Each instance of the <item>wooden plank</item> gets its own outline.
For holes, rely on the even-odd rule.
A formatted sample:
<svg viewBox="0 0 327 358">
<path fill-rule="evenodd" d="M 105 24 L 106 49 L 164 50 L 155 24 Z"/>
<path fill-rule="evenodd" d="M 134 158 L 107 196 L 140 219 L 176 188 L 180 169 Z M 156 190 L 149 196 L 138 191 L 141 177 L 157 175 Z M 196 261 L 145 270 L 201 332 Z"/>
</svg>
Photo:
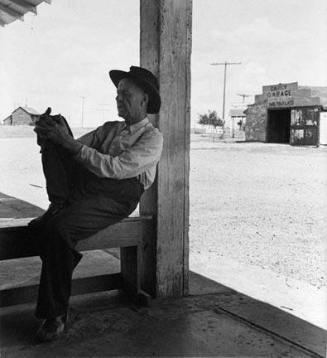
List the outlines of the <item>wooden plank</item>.
<svg viewBox="0 0 327 358">
<path fill-rule="evenodd" d="M 135 245 L 142 240 L 144 235 L 149 235 L 149 230 L 152 231 L 153 224 L 151 216 L 143 217 L 136 217 L 128 218 L 117 224 L 111 226 L 105 229 L 85 240 L 80 241 L 77 245 L 77 249 L 81 251 L 119 247 L 126 247 Z M 31 239 L 27 234 L 27 229 L 26 224 L 29 220 L 22 219 L 20 220 L 11 220 L 11 226 L 4 226 L 7 224 L 1 223 L 0 228 L 0 260 L 33 256 L 37 256 L 37 252 L 33 248 L 31 244 Z M 17 225 L 12 226 L 17 223 Z"/>
<path fill-rule="evenodd" d="M 131 295 L 136 295 L 137 291 L 137 270 L 138 265 L 137 258 L 137 247 L 126 247 L 120 249 L 121 265 L 121 272 L 123 284 L 123 287 L 126 292 Z"/>
<path fill-rule="evenodd" d="M 141 0 L 140 64 L 158 75 L 162 100 L 162 106 L 159 116 L 152 119 L 158 126 L 164 137 L 164 146 L 161 160 L 158 166 L 157 181 L 151 191 L 142 198 L 140 209 L 141 214 L 156 214 L 157 231 L 156 242 L 155 288 L 157 296 L 180 296 L 187 293 L 188 281 L 188 227 L 189 205 L 189 160 L 190 126 L 190 72 L 192 0 Z"/>
<path fill-rule="evenodd" d="M 155 283 L 154 281 L 155 277 L 149 274 L 148 276 L 149 270 L 147 265 L 155 266 L 155 257 L 153 253 L 155 254 L 154 245 L 154 230 L 153 221 L 150 225 L 144 227 L 143 236 L 142 240 L 137 247 L 120 247 L 121 271 L 124 289 L 128 292 L 132 294 L 138 293 L 142 289 L 152 296 L 156 293 L 153 289 Z M 144 258 L 144 253 L 147 254 L 147 259 Z M 147 253 L 149 249 L 151 254 Z"/>
<path fill-rule="evenodd" d="M 0 10 L 12 17 L 14 17 L 16 20 L 17 18 L 21 20 L 25 12 L 23 10 L 22 12 L 14 9 L 8 6 L 1 4 L 0 5 Z"/>
<path fill-rule="evenodd" d="M 74 279 L 72 283 L 72 295 L 78 295 L 87 293 L 98 292 L 122 288 L 122 281 L 120 272 L 115 274 L 101 275 L 91 277 Z M 31 285 L 29 286 L 24 286 L 13 288 L 8 289 L 0 291 L 0 307 L 10 306 L 14 305 L 27 303 L 31 302 L 36 301 L 38 292 L 38 285 Z"/>
<path fill-rule="evenodd" d="M 24 13 L 28 12 L 29 11 L 33 12 L 36 16 L 37 13 L 36 6 L 29 2 L 24 0 L 10 0 L 11 2 L 23 8 Z"/>
<path fill-rule="evenodd" d="M 3 230 L 9 230 L 10 232 L 10 228 L 23 227 L 27 226 L 28 224 L 33 218 L 18 218 L 20 219 L 12 218 L 0 218 L 0 232 Z M 126 218 L 121 221 L 121 223 L 124 223 L 137 222 L 141 220 L 145 221 L 146 220 L 151 220 L 153 216 L 149 215 L 143 215 L 141 216 L 135 216 Z"/>
<path fill-rule="evenodd" d="M 189 191 L 190 181 L 190 144 L 191 122 L 191 104 L 190 100 L 191 96 L 191 64 L 192 42 L 192 9 L 193 7 L 192 0 L 187 2 L 185 10 L 185 38 L 186 45 L 185 51 L 186 67 L 184 70 L 186 76 L 185 79 L 185 104 L 184 135 L 184 177 L 183 175 L 184 183 L 184 207 L 182 208 L 183 212 L 183 289 L 183 295 L 188 295 L 189 291 L 189 231 L 190 221 L 189 223 L 190 207 Z"/>
<path fill-rule="evenodd" d="M 141 242 L 145 233 L 148 229 L 152 227 L 152 217 L 146 218 L 133 218 L 133 220 L 126 220 L 122 222 L 109 227 L 99 232 L 86 240 L 80 241 L 77 245 L 77 249 L 82 251 L 107 248 L 126 247 L 132 246 L 137 244 Z"/>
<path fill-rule="evenodd" d="M 156 6 L 152 6 L 151 1 L 141 0 L 140 3 L 140 60 L 141 66 L 148 69 L 154 73 L 160 81 L 159 72 L 159 50 L 160 38 L 159 34 L 160 14 Z M 153 296 L 156 296 L 156 269 L 157 215 L 158 191 L 158 174 L 155 182 L 142 196 L 139 207 L 141 215 L 153 215 L 154 221 L 154 232 L 153 237 L 144 238 L 143 259 L 143 271 L 141 279 L 141 286 Z M 159 115 L 149 115 L 149 118 L 155 127 L 158 127 L 159 121 Z M 152 2 L 159 6 L 157 0 Z"/>
<path fill-rule="evenodd" d="M 0 231 L 6 230 L 4 231 L 10 231 L 12 227 L 13 228 L 22 227 L 28 226 L 26 225 L 34 218 L 18 218 L 20 219 L 12 218 L 0 218 Z"/>
<path fill-rule="evenodd" d="M 97 292 L 107 291 L 115 289 L 122 289 L 122 278 L 120 273 L 116 273 L 114 274 L 109 274 L 83 278 L 78 279 L 74 279 L 72 285 L 72 295 L 74 296 L 88 293 Z"/>
<path fill-rule="evenodd" d="M 155 288 L 156 286 L 156 245 L 155 234 L 156 224 L 153 220 L 152 226 L 147 227 L 147 231 L 144 234 L 143 240 L 141 248 L 142 262 L 142 267 L 140 268 L 140 272 L 141 288 L 147 292 L 155 298 L 156 292 Z"/>
</svg>

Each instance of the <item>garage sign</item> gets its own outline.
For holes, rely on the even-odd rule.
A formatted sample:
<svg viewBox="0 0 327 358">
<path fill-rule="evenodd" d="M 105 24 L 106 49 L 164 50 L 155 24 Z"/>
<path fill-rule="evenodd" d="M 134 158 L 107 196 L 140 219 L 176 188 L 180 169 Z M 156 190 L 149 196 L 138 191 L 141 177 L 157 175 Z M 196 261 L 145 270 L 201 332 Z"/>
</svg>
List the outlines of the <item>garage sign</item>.
<svg viewBox="0 0 327 358">
<path fill-rule="evenodd" d="M 298 86 L 297 82 L 292 83 L 280 84 L 275 85 L 265 86 L 263 88 L 263 92 L 266 96 L 267 97 L 268 107 L 290 107 L 294 105 L 293 91 L 297 90 Z"/>
</svg>

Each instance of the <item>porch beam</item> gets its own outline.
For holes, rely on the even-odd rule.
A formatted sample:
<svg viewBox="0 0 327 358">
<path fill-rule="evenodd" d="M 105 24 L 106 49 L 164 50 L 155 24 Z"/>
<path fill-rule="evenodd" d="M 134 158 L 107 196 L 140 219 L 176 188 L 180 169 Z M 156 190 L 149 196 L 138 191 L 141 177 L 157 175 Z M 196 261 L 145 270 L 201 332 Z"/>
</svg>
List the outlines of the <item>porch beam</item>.
<svg viewBox="0 0 327 358">
<path fill-rule="evenodd" d="M 10 16 L 15 17 L 13 18 L 17 18 L 22 21 L 23 21 L 23 18 L 24 12 L 20 12 L 11 8 L 8 6 L 7 6 L 0 4 L 0 10 L 4 12 Z"/>
<path fill-rule="evenodd" d="M 34 5 L 30 2 L 26 0 L 9 0 L 13 3 L 19 6 L 24 8 L 26 12 L 29 11 L 34 12 L 32 13 L 37 14 L 37 10 L 35 5 Z"/>
</svg>

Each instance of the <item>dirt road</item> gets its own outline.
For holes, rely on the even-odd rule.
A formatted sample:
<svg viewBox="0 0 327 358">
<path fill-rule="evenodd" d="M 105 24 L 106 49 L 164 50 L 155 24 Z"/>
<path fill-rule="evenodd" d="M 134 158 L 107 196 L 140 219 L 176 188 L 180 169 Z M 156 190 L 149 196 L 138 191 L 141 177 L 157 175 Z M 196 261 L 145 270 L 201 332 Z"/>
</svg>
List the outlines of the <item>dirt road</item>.
<svg viewBox="0 0 327 358">
<path fill-rule="evenodd" d="M 327 328 L 327 312 L 326 307 L 327 297 L 326 282 L 327 242 L 327 148 L 295 147 L 284 145 L 257 143 L 213 143 L 204 138 L 193 136 L 191 146 L 190 209 L 190 269 L 212 279 L 258 299 L 269 303 L 325 329 Z"/>
<path fill-rule="evenodd" d="M 207 143 L 193 142 L 191 154 L 191 199 L 191 231 L 191 252 L 196 253 L 206 250 L 253 265 L 259 266 L 301 280 L 318 287 L 326 284 L 326 273 L 325 269 L 327 228 L 326 222 L 327 194 L 327 149 L 258 143 Z"/>
</svg>

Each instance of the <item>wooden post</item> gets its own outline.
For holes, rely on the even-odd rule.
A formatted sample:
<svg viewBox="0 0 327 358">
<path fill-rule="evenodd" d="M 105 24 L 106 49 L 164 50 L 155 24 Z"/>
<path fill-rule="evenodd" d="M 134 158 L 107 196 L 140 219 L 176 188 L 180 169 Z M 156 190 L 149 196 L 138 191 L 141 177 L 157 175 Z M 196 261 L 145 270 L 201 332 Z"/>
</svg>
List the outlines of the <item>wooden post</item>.
<svg viewBox="0 0 327 358">
<path fill-rule="evenodd" d="M 140 15 L 140 64 L 158 76 L 162 101 L 162 106 L 159 115 L 150 118 L 163 134 L 164 138 L 164 147 L 162 157 L 158 167 L 157 180 L 150 190 L 144 194 L 140 207 L 141 215 L 154 215 L 156 228 L 156 237 L 144 245 L 148 248 L 144 252 L 146 270 L 143 280 L 147 290 L 159 296 L 181 296 L 188 293 L 188 264 L 189 246 L 188 239 L 189 217 L 189 158 L 190 136 L 190 66 L 191 46 L 192 0 L 141 0 Z"/>
</svg>

